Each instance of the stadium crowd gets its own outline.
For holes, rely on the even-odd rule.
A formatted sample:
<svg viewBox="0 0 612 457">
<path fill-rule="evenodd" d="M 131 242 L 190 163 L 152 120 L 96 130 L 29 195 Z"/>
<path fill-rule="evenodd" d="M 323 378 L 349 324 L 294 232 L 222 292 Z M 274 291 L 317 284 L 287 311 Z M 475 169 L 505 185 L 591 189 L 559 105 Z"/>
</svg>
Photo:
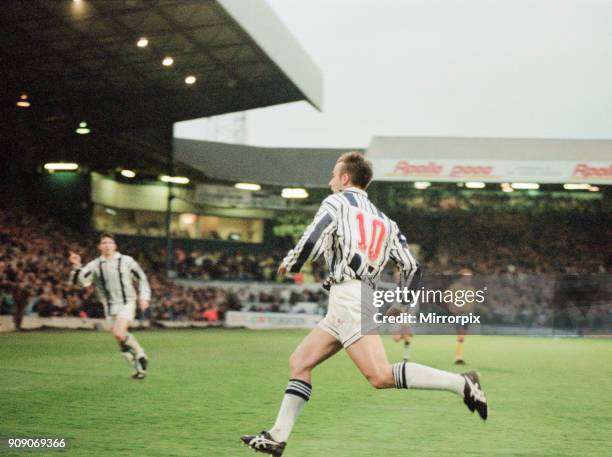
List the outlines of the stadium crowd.
<svg viewBox="0 0 612 457">
<path fill-rule="evenodd" d="M 67 282 L 70 268 L 67 258 L 69 250 L 82 253 L 85 259 L 91 259 L 97 255 L 95 239 L 70 230 L 50 218 L 38 216 L 19 209 L 0 209 L 0 313 L 21 315 L 35 313 L 41 317 L 62 316 L 103 317 L 105 311 L 97 300 L 92 287 L 80 289 Z M 152 306 L 144 317 L 156 320 L 205 320 L 211 322 L 221 321 L 226 310 L 233 309 L 288 311 L 291 305 L 302 302 L 320 303 L 323 296 L 322 292 L 313 293 L 308 290 L 281 290 L 277 293 L 255 292 L 240 283 L 231 288 L 203 286 L 191 287 L 166 279 L 164 272 L 165 254 L 164 250 L 142 250 L 129 243 L 120 244 L 119 251 L 134 256 L 146 271 L 152 290 Z M 206 280 L 241 281 L 274 281 L 280 256 L 217 253 L 205 254 L 198 250 L 187 254 L 178 248 L 175 253 L 175 263 L 179 278 Z"/>
<path fill-rule="evenodd" d="M 612 220 L 606 213 L 574 210 L 550 212 L 503 211 L 485 205 L 467 209 L 454 207 L 440 212 L 408 211 L 390 215 L 397 220 L 411 243 L 419 246 L 418 256 L 426 275 L 454 275 L 462 268 L 469 268 L 487 284 L 490 295 L 480 311 L 496 322 L 547 322 L 551 319 L 547 308 L 554 299 L 556 276 L 566 274 L 596 274 L 609 277 L 612 253 Z M 204 320 L 212 322 L 223 320 L 226 310 L 290 311 L 295 304 L 305 302 L 317 304 L 317 312 L 323 312 L 324 294 L 294 287 L 268 292 L 251 289 L 249 282 L 275 282 L 277 266 L 285 251 L 259 253 L 217 252 L 177 249 L 174 253 L 174 266 L 179 279 L 206 281 L 196 286 L 168 280 L 164 274 L 165 252 L 162 248 L 138 249 L 128 242 L 119 244 L 119 250 L 136 258 L 148 274 L 152 290 L 152 306 L 143 317 L 159 320 Z M 40 316 L 78 316 L 103 317 L 103 311 L 91 288 L 77 289 L 67 282 L 70 266 L 66 259 L 69 250 L 82 253 L 87 260 L 97 255 L 95 238 L 71 231 L 49 218 L 12 208 L 0 210 L 0 313 L 18 315 L 36 313 Z M 320 282 L 326 277 L 323 262 L 319 261 L 293 280 L 298 283 Z M 224 281 L 225 285 L 209 286 L 207 281 Z M 601 319 L 610 318 L 607 308 L 601 311 Z M 236 286 L 227 286 L 227 281 L 236 281 Z"/>
</svg>

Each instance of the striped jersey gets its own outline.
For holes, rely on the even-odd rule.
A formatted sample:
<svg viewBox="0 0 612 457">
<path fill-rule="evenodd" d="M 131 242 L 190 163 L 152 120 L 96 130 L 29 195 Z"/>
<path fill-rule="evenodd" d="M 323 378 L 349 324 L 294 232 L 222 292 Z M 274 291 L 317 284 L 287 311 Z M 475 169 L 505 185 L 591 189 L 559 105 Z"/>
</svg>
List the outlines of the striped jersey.
<svg viewBox="0 0 612 457">
<path fill-rule="evenodd" d="M 313 221 L 307 228 L 296 246 L 288 253 L 283 262 L 288 271 L 294 273 L 299 272 L 305 262 L 315 259 L 323 253 L 331 274 L 324 284 L 325 289 L 331 285 L 351 279 L 358 279 L 366 282 L 373 287 L 377 284 L 379 276 L 389 259 L 393 260 L 400 270 L 400 287 L 416 287 L 420 279 L 420 265 L 410 253 L 406 239 L 399 229 L 396 223 L 374 206 L 364 190 L 354 187 L 350 187 L 340 192 L 330 195 L 323 201 Z"/>
<path fill-rule="evenodd" d="M 70 280 L 73 284 L 87 287 L 93 283 L 96 287 L 96 293 L 101 302 L 107 306 L 134 303 L 137 298 L 148 301 L 151 297 L 151 290 L 146 276 L 139 264 L 130 256 L 116 252 L 111 259 L 106 259 L 102 256 L 96 258 L 81 268 L 72 268 Z M 138 282 L 138 295 L 134 286 L 134 281 Z"/>
</svg>

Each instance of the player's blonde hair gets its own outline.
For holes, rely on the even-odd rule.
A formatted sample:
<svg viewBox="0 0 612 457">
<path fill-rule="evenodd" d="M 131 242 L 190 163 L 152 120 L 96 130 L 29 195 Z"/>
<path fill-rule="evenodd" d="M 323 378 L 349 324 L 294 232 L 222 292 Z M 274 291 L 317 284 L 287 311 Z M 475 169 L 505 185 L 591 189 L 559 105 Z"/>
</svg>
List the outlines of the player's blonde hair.
<svg viewBox="0 0 612 457">
<path fill-rule="evenodd" d="M 343 153 L 337 161 L 337 163 L 343 163 L 343 172 L 349 175 L 351 183 L 362 189 L 366 189 L 372 180 L 373 174 L 373 167 L 371 162 L 365 159 L 361 153 L 354 151 Z"/>
</svg>

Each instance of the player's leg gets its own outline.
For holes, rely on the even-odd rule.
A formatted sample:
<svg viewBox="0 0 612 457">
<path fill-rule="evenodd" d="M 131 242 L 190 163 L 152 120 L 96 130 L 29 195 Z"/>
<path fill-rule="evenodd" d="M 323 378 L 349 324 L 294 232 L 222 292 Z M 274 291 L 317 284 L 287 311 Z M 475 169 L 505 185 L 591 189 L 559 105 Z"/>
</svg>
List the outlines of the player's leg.
<svg viewBox="0 0 612 457">
<path fill-rule="evenodd" d="M 311 381 L 311 372 L 318 365 L 341 349 L 341 345 L 337 339 L 319 327 L 315 327 L 304 339 L 295 350 L 290 358 L 290 378 L 275 423 L 271 429 L 258 435 L 246 435 L 241 437 L 242 441 L 250 447 L 275 456 L 281 456 L 287 440 L 303 407 L 309 399 L 312 390 Z"/>
<path fill-rule="evenodd" d="M 345 349 L 347 353 L 373 387 L 380 389 L 395 387 L 399 389 L 417 389 L 444 390 L 455 393 L 462 397 L 465 404 L 473 413 L 476 409 L 482 419 L 487 419 L 487 401 L 478 376 L 475 372 L 460 374 L 452 373 L 416 363 L 401 362 L 390 365 L 380 335 L 365 335 Z"/>
<path fill-rule="evenodd" d="M 134 377 L 139 379 L 143 378 L 146 371 L 148 360 L 143 348 L 133 334 L 129 332 L 130 318 L 120 315 L 116 317 L 115 322 L 112 328 L 112 332 L 118 343 L 121 351 L 128 361 L 133 365 L 136 370 Z"/>
<path fill-rule="evenodd" d="M 412 336 L 411 328 L 407 325 L 403 325 L 399 333 L 393 335 L 393 338 L 396 343 L 402 341 L 404 345 L 403 356 L 403 360 L 407 362 L 409 359 Z"/>
<path fill-rule="evenodd" d="M 392 366 L 389 362 L 380 335 L 364 335 L 355 342 L 345 349 L 357 367 L 374 388 L 380 389 L 394 387 L 395 385 Z"/>
<path fill-rule="evenodd" d="M 465 385 L 465 380 L 463 376 L 414 363 L 401 362 L 391 365 L 388 361 L 380 335 L 365 335 L 346 349 L 350 357 L 372 386 L 379 389 L 392 387 L 443 390 L 450 391 L 462 396 Z"/>
<path fill-rule="evenodd" d="M 461 375 L 447 372 L 415 363 L 402 362 L 391 365 L 388 360 L 382 340 L 379 335 L 365 335 L 346 349 L 348 354 L 359 369 L 374 388 L 381 389 L 394 387 L 403 388 L 414 388 L 450 391 L 462 396 L 465 385 L 465 379 Z"/>
<path fill-rule="evenodd" d="M 412 334 L 408 331 L 407 333 L 402 327 L 401 333 L 399 333 L 393 334 L 393 341 L 396 343 L 404 342 L 404 360 L 407 360 L 408 356 L 407 358 L 408 353 L 407 351 L 410 345 L 412 337 Z"/>
<path fill-rule="evenodd" d="M 455 364 L 460 365 L 464 365 L 465 363 L 463 356 L 464 352 L 465 330 L 464 326 L 458 324 L 457 329 L 457 337 L 455 351 Z"/>
<path fill-rule="evenodd" d="M 127 338 L 128 330 L 129 327 L 123 319 L 119 320 L 115 319 L 111 330 L 113 335 L 117 341 L 122 355 L 125 357 L 130 366 L 134 367 L 136 359 L 134 352 L 130 348 L 125 342 Z"/>
<path fill-rule="evenodd" d="M 309 399 L 311 391 L 311 372 L 318 365 L 336 353 L 342 348 L 338 340 L 320 328 L 316 326 L 304 339 L 293 352 L 289 360 L 290 370 L 290 379 L 274 426 L 270 429 L 270 433 L 276 441 L 282 442 L 286 441 L 304 405 Z"/>
<path fill-rule="evenodd" d="M 480 416 L 485 420 L 487 415 L 487 407 L 486 400 L 476 373 L 457 374 L 414 363 L 402 362 L 391 365 L 388 361 L 384 348 L 382 340 L 379 335 L 365 335 L 347 348 L 347 352 L 353 361 L 372 386 L 378 389 L 394 387 L 405 389 L 411 388 L 416 389 L 443 390 L 453 392 L 464 398 L 466 404 L 471 411 L 478 409 Z"/>
</svg>

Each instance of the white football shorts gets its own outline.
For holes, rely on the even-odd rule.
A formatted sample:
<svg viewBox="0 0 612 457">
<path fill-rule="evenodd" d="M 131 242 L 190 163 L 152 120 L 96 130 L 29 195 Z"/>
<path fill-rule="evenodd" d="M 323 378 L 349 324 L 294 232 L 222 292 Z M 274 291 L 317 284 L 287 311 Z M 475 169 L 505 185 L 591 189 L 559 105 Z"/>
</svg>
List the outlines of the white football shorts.
<svg viewBox="0 0 612 457">
<path fill-rule="evenodd" d="M 121 303 L 117 304 L 110 305 L 110 312 L 107 317 L 111 319 L 116 319 L 121 318 L 125 319 L 129 321 L 133 321 L 135 317 L 136 311 L 136 302 L 129 302 L 126 304 Z"/>
<path fill-rule="evenodd" d="M 334 337 L 346 348 L 361 338 L 361 303 L 362 283 L 358 280 L 349 280 L 344 282 L 332 285 L 330 289 L 328 310 L 326 316 L 317 324 L 320 328 Z"/>
</svg>

